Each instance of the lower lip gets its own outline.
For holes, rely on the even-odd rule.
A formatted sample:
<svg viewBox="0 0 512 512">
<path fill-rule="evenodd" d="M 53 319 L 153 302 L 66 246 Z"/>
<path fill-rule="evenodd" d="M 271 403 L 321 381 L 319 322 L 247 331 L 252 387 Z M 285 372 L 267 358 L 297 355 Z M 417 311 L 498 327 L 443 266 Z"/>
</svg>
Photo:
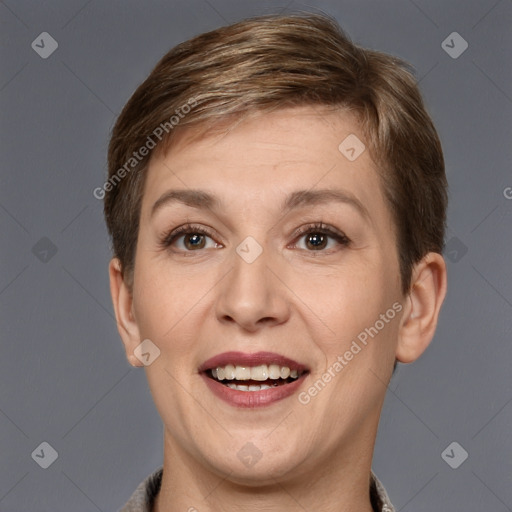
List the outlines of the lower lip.
<svg viewBox="0 0 512 512">
<path fill-rule="evenodd" d="M 205 380 L 208 387 L 217 397 L 225 401 L 231 406 L 245 408 L 255 408 L 267 406 L 290 396 L 296 392 L 301 385 L 306 375 L 306 373 L 293 382 L 288 384 L 284 384 L 268 389 L 257 391 L 242 391 L 231 388 L 209 377 L 204 373 L 200 374 Z"/>
</svg>

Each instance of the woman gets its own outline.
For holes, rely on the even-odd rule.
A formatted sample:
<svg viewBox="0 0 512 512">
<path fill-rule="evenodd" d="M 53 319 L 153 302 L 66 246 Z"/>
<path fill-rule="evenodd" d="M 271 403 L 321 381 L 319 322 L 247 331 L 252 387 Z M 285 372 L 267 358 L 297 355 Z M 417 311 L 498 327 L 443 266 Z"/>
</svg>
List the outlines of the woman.
<svg viewBox="0 0 512 512">
<path fill-rule="evenodd" d="M 397 361 L 408 363 L 417 359 L 431 342 L 446 289 L 446 268 L 442 255 L 447 197 L 442 148 L 411 73 L 399 59 L 353 45 L 331 19 L 316 15 L 257 17 L 195 37 L 168 52 L 131 98 L 116 121 L 109 148 L 109 177 L 101 191 L 114 253 L 110 266 L 111 291 L 119 330 L 130 364 L 145 367 L 153 398 L 164 423 L 164 465 L 139 486 L 123 511 L 307 510 L 394 511 L 385 490 L 371 470 L 373 450 L 386 387 Z"/>
</svg>

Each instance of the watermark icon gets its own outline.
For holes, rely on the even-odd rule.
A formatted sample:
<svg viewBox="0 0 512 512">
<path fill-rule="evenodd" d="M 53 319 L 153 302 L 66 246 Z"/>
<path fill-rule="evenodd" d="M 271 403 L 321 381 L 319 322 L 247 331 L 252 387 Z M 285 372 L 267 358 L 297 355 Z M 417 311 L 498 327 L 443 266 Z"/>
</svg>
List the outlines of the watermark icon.
<svg viewBox="0 0 512 512">
<path fill-rule="evenodd" d="M 468 247 L 458 238 L 454 236 L 446 243 L 444 251 L 447 257 L 452 263 L 456 263 L 462 259 L 468 251 Z"/>
<path fill-rule="evenodd" d="M 145 339 L 135 348 L 134 353 L 135 357 L 146 366 L 151 365 L 160 355 L 160 350 L 150 339 Z"/>
<path fill-rule="evenodd" d="M 508 186 L 504 188 L 503 193 L 504 197 L 509 200 L 512 200 L 512 186 Z"/>
<path fill-rule="evenodd" d="M 46 469 L 54 463 L 58 457 L 58 452 L 47 442 L 42 442 L 31 454 L 32 459 L 43 469 Z"/>
<path fill-rule="evenodd" d="M 252 467 L 261 459 L 263 454 L 259 448 L 251 442 L 248 442 L 237 452 L 237 456 L 242 463 L 248 468 Z"/>
<path fill-rule="evenodd" d="M 58 47 L 58 43 L 50 34 L 46 32 L 40 33 L 31 44 L 32 49 L 38 54 L 41 58 L 46 59 L 51 56 Z"/>
<path fill-rule="evenodd" d="M 446 53 L 453 59 L 456 59 L 466 51 L 469 45 L 467 41 L 457 32 L 452 32 L 441 44 L 441 46 Z"/>
<path fill-rule="evenodd" d="M 354 134 L 349 134 L 338 146 L 339 151 L 350 161 L 354 161 L 365 151 L 366 147 L 362 141 Z"/>
<path fill-rule="evenodd" d="M 252 263 L 260 256 L 263 251 L 261 246 L 252 236 L 248 236 L 236 247 L 236 251 L 239 256 L 247 263 Z"/>
<path fill-rule="evenodd" d="M 468 457 L 468 452 L 458 443 L 454 441 L 449 445 L 445 449 L 441 454 L 442 459 L 453 469 L 456 469 L 462 465 Z"/>
<path fill-rule="evenodd" d="M 42 237 L 31 249 L 32 253 L 43 263 L 47 263 L 51 260 L 58 250 L 54 243 L 50 239 L 46 237 Z"/>
<path fill-rule="evenodd" d="M 403 308 L 399 302 L 395 302 L 385 313 L 380 315 L 373 326 L 366 328 L 357 335 L 357 339 L 353 340 L 348 350 L 345 351 L 343 355 L 338 355 L 336 360 L 307 390 L 302 392 L 298 395 L 298 399 L 301 404 L 306 405 L 326 387 L 328 383 L 336 377 L 349 363 L 368 344 L 369 338 L 373 339 L 391 320 L 395 318 L 396 314 L 401 312 Z"/>
<path fill-rule="evenodd" d="M 174 127 L 178 125 L 180 121 L 187 114 L 198 104 L 196 98 L 189 98 L 185 104 L 175 110 L 176 115 L 172 115 L 169 120 L 161 123 L 156 127 L 150 135 L 148 135 L 144 144 L 131 154 L 133 155 L 100 187 L 93 188 L 93 195 L 96 199 L 101 200 L 105 198 L 105 193 L 113 190 L 122 180 L 129 173 L 149 154 L 151 150 L 155 148 L 158 142 L 162 141 L 164 134 L 168 134 Z"/>
</svg>

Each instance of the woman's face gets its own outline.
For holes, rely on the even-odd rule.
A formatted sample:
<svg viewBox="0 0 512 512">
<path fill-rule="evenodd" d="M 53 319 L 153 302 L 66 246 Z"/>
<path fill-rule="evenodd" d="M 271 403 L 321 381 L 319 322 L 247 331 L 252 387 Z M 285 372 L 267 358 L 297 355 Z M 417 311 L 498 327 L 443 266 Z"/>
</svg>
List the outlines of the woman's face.
<svg viewBox="0 0 512 512">
<path fill-rule="evenodd" d="M 379 415 L 394 360 L 403 300 L 394 227 L 369 151 L 363 150 L 354 135 L 363 140 L 357 121 L 348 114 L 335 114 L 308 107 L 286 109 L 254 117 L 227 131 L 187 144 L 185 131 L 166 155 L 158 154 L 150 162 L 142 205 L 134 274 L 132 312 L 139 342 L 149 338 L 161 353 L 146 369 L 149 384 L 165 428 L 166 442 L 172 450 L 202 467 L 241 482 L 263 482 L 340 463 L 340 456 L 357 460 L 363 451 L 371 452 Z"/>
</svg>

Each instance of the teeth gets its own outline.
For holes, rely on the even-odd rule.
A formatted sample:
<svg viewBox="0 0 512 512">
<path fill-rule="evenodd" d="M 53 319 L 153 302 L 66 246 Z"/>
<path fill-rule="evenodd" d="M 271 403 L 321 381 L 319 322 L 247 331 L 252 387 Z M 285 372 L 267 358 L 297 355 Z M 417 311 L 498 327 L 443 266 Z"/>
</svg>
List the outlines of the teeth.
<svg viewBox="0 0 512 512">
<path fill-rule="evenodd" d="M 244 385 L 240 384 L 228 383 L 227 385 L 229 388 L 241 391 L 258 391 L 267 389 L 271 389 L 271 386 L 265 384 L 259 385 Z"/>
<path fill-rule="evenodd" d="M 224 368 L 225 374 L 225 378 L 229 380 L 231 380 L 235 379 L 236 373 L 236 367 L 233 365 L 229 364 Z"/>
<path fill-rule="evenodd" d="M 267 380 L 269 372 L 268 367 L 267 365 L 259 365 L 261 366 L 252 367 L 251 370 L 251 378 L 252 380 L 263 381 Z"/>
<path fill-rule="evenodd" d="M 272 379 L 279 379 L 281 375 L 280 374 L 280 366 L 273 364 L 271 365 L 269 365 L 269 378 Z"/>
<path fill-rule="evenodd" d="M 249 367 L 236 366 L 234 379 L 239 380 L 250 380 L 251 378 L 251 368 Z"/>
<path fill-rule="evenodd" d="M 275 364 L 267 365 L 261 365 L 253 367 L 239 366 L 229 364 L 224 367 L 219 367 L 211 369 L 212 377 L 220 381 L 227 380 L 234 381 L 232 380 L 243 381 L 247 380 L 266 381 L 269 379 L 273 380 L 293 378 L 295 379 L 299 377 L 300 373 L 297 369 L 292 370 L 288 367 Z"/>
<path fill-rule="evenodd" d="M 285 379 L 289 377 L 291 372 L 289 368 L 287 367 L 281 367 L 280 370 L 280 375 L 282 379 Z"/>
</svg>

